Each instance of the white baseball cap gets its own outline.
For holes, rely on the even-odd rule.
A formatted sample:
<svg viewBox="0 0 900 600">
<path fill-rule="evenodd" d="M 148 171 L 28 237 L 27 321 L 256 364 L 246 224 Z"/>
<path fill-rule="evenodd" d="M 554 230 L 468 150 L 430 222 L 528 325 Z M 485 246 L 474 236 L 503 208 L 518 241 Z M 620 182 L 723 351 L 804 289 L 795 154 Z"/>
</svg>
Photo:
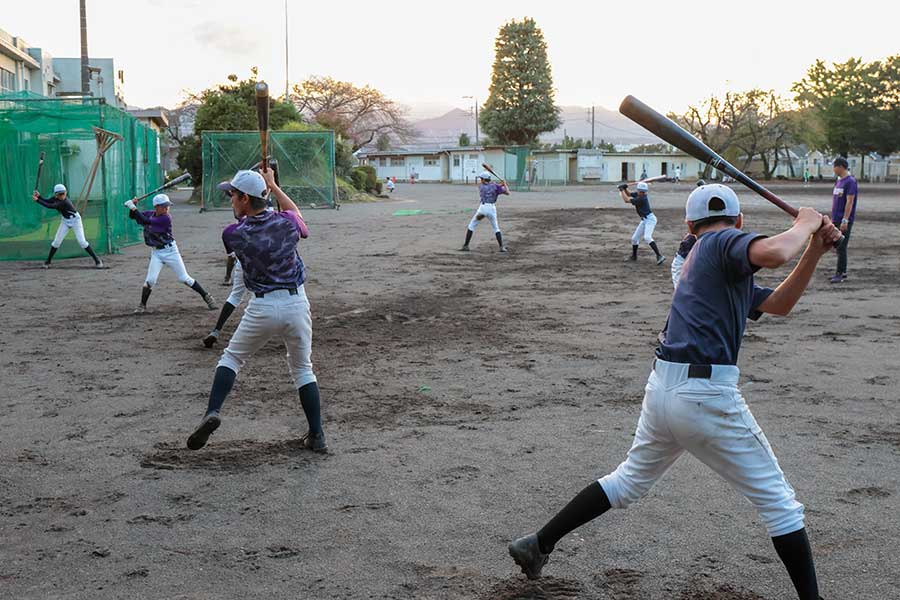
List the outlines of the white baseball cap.
<svg viewBox="0 0 900 600">
<path fill-rule="evenodd" d="M 709 184 L 695 188 L 688 197 L 685 209 L 685 220 L 695 222 L 707 218 L 720 216 L 731 217 L 738 217 L 741 211 L 738 196 L 730 187 L 720 184 Z M 724 210 L 711 210 L 709 206 L 710 202 L 714 197 L 724 202 Z"/>
<path fill-rule="evenodd" d="M 55 194 L 60 193 L 66 193 L 67 191 L 66 187 L 62 184 L 56 184 L 53 189 L 53 193 Z"/>
<path fill-rule="evenodd" d="M 645 182 L 638 182 L 636 185 L 636 189 L 639 191 L 645 191 L 645 192 L 649 190 L 649 185 Z"/>
<path fill-rule="evenodd" d="M 486 171 L 483 171 L 478 177 L 483 180 L 491 180 L 492 177 L 490 173 Z"/>
<path fill-rule="evenodd" d="M 173 204 L 169 198 L 166 194 L 161 193 L 154 196 L 152 202 L 153 207 L 163 205 L 167 206 Z"/>
<path fill-rule="evenodd" d="M 229 192 L 236 190 L 253 197 L 261 198 L 265 198 L 267 194 L 267 185 L 261 174 L 255 171 L 245 170 L 239 170 L 235 175 L 230 182 L 223 182 L 218 184 L 217 188 L 222 191 Z"/>
</svg>

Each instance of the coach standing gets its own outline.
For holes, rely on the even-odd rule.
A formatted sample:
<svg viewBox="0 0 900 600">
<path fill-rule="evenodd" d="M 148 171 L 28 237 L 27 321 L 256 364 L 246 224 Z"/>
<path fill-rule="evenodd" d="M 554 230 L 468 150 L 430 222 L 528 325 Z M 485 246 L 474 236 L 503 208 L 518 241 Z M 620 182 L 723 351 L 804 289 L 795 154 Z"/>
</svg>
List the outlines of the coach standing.
<svg viewBox="0 0 900 600">
<path fill-rule="evenodd" d="M 838 255 L 836 273 L 830 280 L 831 284 L 840 283 L 847 278 L 847 247 L 855 217 L 858 195 L 858 183 L 848 170 L 849 165 L 847 159 L 843 157 L 837 157 L 833 163 L 833 171 L 838 178 L 833 191 L 832 222 L 839 226 L 844 238 L 837 248 Z"/>
</svg>

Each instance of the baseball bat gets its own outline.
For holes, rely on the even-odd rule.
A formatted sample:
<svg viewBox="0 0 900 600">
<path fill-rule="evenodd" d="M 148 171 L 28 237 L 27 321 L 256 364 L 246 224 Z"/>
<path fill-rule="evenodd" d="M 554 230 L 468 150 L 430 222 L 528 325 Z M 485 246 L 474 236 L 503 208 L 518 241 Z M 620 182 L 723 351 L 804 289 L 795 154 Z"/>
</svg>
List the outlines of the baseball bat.
<svg viewBox="0 0 900 600">
<path fill-rule="evenodd" d="M 185 173 L 180 176 L 153 190 L 133 200 L 137 203 L 146 198 L 161 192 L 167 189 L 171 188 L 188 179 L 191 177 L 189 173 Z"/>
<path fill-rule="evenodd" d="M 39 188 L 40 179 L 44 162 L 45 156 L 45 152 L 41 150 L 39 157 L 39 162 L 37 170 L 36 180 L 34 190 L 36 192 L 38 192 Z"/>
<path fill-rule="evenodd" d="M 261 168 L 264 173 L 268 170 L 268 138 L 269 134 L 268 130 L 269 126 L 269 90 L 266 82 L 258 82 L 255 87 L 258 122 L 258 126 L 260 134 L 261 148 Z"/>
<path fill-rule="evenodd" d="M 627 181 L 628 185 L 633 185 L 639 183 L 653 183 L 659 181 L 664 181 L 668 179 L 668 176 L 664 175 L 657 176 L 650 177 L 635 181 L 629 182 Z"/>
<path fill-rule="evenodd" d="M 487 171 L 493 175 L 495 177 L 504 185 L 506 185 L 506 183 L 504 179 L 500 178 L 500 176 L 486 163 L 482 163 L 482 167 Z"/>
<path fill-rule="evenodd" d="M 730 176 L 778 207 L 791 216 L 796 218 L 798 210 L 739 170 L 702 142 L 689 133 L 670 119 L 659 113 L 630 94 L 622 102 L 619 108 L 619 112 L 663 140 L 723 173 Z"/>
</svg>

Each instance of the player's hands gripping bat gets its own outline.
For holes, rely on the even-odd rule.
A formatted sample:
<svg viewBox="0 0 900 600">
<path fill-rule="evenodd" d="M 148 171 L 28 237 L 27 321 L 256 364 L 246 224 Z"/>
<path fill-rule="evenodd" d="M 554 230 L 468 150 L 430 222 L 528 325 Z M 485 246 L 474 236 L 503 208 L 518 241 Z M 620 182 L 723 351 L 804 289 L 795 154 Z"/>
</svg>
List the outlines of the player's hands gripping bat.
<svg viewBox="0 0 900 600">
<path fill-rule="evenodd" d="M 41 175 L 45 157 L 45 152 L 41 150 L 39 157 L 39 161 L 34 189 L 34 193 L 38 193 L 40 180 Z"/>
<path fill-rule="evenodd" d="M 135 203 L 139 202 L 144 199 L 157 194 L 163 191 L 171 188 L 191 178 L 190 173 L 184 173 L 178 177 L 151 191 L 141 196 L 137 197 L 131 200 Z"/>
<path fill-rule="evenodd" d="M 706 145 L 668 118 L 659 113 L 630 94 L 621 103 L 619 112 L 655 135 L 704 163 L 733 178 L 781 209 L 795 219 L 799 211 L 732 165 Z"/>
<path fill-rule="evenodd" d="M 257 112 L 261 146 L 261 167 L 262 171 L 268 171 L 268 165 L 269 109 L 269 90 L 266 82 L 258 82 L 255 87 Z"/>
<path fill-rule="evenodd" d="M 508 186 L 507 185 L 506 181 L 499 177 L 495 171 L 486 163 L 482 163 L 482 167 L 488 172 L 490 173 L 499 180 L 500 184 L 504 186 Z"/>
</svg>

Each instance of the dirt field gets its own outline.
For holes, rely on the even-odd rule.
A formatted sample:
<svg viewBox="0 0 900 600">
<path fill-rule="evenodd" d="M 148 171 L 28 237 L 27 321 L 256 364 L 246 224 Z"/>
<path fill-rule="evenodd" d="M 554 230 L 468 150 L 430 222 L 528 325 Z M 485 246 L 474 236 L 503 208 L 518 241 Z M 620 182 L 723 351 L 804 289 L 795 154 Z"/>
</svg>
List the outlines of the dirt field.
<svg viewBox="0 0 900 600">
<path fill-rule="evenodd" d="M 474 187 L 400 184 L 393 201 L 306 212 L 312 237 L 302 245 L 314 318 L 314 357 L 332 454 L 318 457 L 297 448 L 306 425 L 280 349 L 272 343 L 242 373 L 224 408 L 223 425 L 204 451 L 188 452 L 183 443 L 203 412 L 218 354 L 199 343 L 217 316 L 165 270 L 145 316 L 134 316 L 149 252 L 141 245 L 109 258 L 110 270 L 94 271 L 88 257 L 58 262 L 47 272 L 37 263 L 0 263 L 2 323 L 0 354 L 0 597 L 15 599 L 88 598 L 92 599 L 349 598 L 788 600 L 796 596 L 752 507 L 696 460 L 685 456 L 643 502 L 627 510 L 611 512 L 561 541 L 540 583 L 527 582 L 506 554 L 506 542 L 537 527 L 589 481 L 614 469 L 630 445 L 658 331 L 664 323 L 671 291 L 668 265 L 657 268 L 645 246 L 636 265 L 623 263 L 637 216 L 608 188 L 522 193 L 500 203 L 500 218 L 512 253 L 501 256 L 484 221 L 468 254 L 457 252 L 477 196 Z M 742 388 L 806 510 L 825 599 L 900 598 L 895 546 L 900 537 L 900 421 L 897 341 L 900 336 L 900 188 L 862 187 L 860 216 L 850 247 L 850 280 L 836 287 L 826 283 L 836 259 L 829 255 L 791 319 L 767 317 L 749 326 L 741 354 Z M 219 234 L 231 215 L 181 206 L 174 210 L 175 230 L 188 270 L 221 301 L 227 296 Z M 660 185 L 653 192 L 659 245 L 670 258 L 685 230 L 680 217 L 689 185 Z M 742 191 L 747 228 L 772 234 L 789 223 L 783 215 Z M 785 197 L 823 209 L 830 205 L 830 185 L 786 188 Z M 428 214 L 391 216 L 413 208 Z M 761 276 L 770 285 L 785 273 Z"/>
</svg>

